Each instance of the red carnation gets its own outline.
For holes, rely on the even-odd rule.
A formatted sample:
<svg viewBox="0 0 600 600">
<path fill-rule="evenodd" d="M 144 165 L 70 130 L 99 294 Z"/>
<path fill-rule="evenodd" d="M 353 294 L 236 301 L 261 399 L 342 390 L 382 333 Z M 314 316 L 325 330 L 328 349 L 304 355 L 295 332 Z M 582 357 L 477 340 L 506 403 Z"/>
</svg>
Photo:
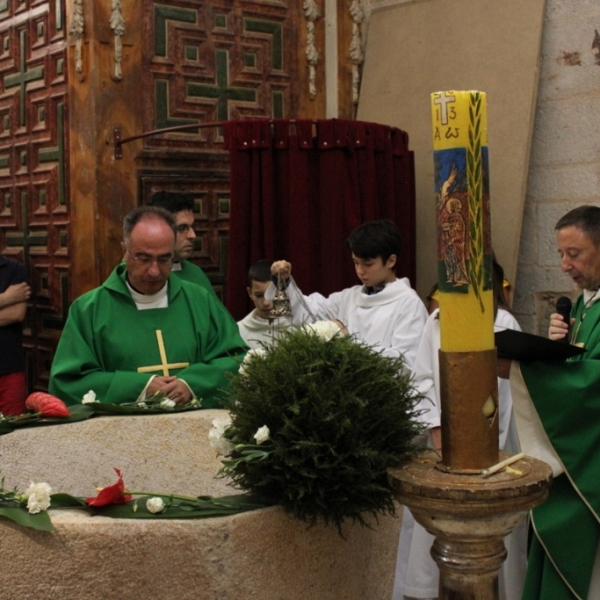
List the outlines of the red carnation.
<svg viewBox="0 0 600 600">
<path fill-rule="evenodd" d="M 70 411 L 62 400 L 54 396 L 44 392 L 34 392 L 26 398 L 26 408 L 39 412 L 40 412 L 42 417 L 49 417 L 60 418 L 70 416 Z"/>
<path fill-rule="evenodd" d="M 116 483 L 101 490 L 96 497 L 87 498 L 86 503 L 91 506 L 104 506 L 112 504 L 121 504 L 130 501 L 133 497 L 129 494 L 125 494 L 125 488 L 121 472 L 118 468 L 113 468 L 118 475 L 118 479 Z"/>
</svg>

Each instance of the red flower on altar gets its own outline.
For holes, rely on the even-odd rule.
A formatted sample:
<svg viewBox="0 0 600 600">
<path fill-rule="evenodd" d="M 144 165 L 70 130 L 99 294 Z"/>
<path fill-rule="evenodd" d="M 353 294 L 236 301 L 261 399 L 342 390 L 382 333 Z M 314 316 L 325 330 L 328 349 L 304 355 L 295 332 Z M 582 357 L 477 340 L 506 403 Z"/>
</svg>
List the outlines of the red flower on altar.
<svg viewBox="0 0 600 600">
<path fill-rule="evenodd" d="M 42 392 L 34 392 L 27 397 L 25 404 L 28 409 L 38 412 L 40 412 L 42 417 L 51 417 L 58 418 L 67 417 L 71 414 L 65 403 L 55 396 Z"/>
<path fill-rule="evenodd" d="M 104 506 L 112 504 L 122 504 L 132 500 L 132 495 L 124 493 L 125 489 L 121 471 L 117 468 L 113 468 L 118 475 L 118 479 L 116 483 L 110 486 L 101 489 L 96 497 L 87 498 L 85 502 L 91 506 Z"/>
</svg>

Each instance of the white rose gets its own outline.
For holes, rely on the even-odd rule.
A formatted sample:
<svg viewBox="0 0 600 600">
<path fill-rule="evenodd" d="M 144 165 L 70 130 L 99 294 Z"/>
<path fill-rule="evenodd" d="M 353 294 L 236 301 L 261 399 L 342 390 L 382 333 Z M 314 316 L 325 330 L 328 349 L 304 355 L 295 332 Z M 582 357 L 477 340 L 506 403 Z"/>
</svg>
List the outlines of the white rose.
<svg viewBox="0 0 600 600">
<path fill-rule="evenodd" d="M 235 445 L 224 437 L 225 432 L 232 424 L 231 417 L 225 418 L 217 418 L 213 420 L 211 429 L 208 434 L 210 446 L 215 449 L 218 455 L 229 456 L 234 449 Z"/>
<path fill-rule="evenodd" d="M 269 440 L 270 438 L 270 431 L 268 426 L 264 425 L 259 428 L 253 436 L 257 443 L 259 445 Z"/>
<path fill-rule="evenodd" d="M 168 398 L 166 398 L 160 402 L 159 407 L 165 409 L 169 409 L 175 407 L 176 403 L 172 400 Z"/>
<path fill-rule="evenodd" d="M 82 404 L 85 404 L 92 403 L 96 401 L 96 395 L 94 391 L 89 389 L 88 393 L 84 394 L 83 398 L 82 399 Z"/>
<path fill-rule="evenodd" d="M 260 357 L 264 357 L 267 353 L 264 348 L 256 348 L 248 351 L 243 360 L 239 368 L 239 374 L 242 375 L 245 373 L 245 367 L 249 362 L 255 358 Z"/>
<path fill-rule="evenodd" d="M 50 505 L 50 495 L 52 492 L 51 487 L 46 483 L 34 483 L 32 481 L 28 488 L 23 494 L 28 497 L 27 502 L 27 508 L 30 514 L 36 514 L 44 510 L 47 510 Z"/>
<path fill-rule="evenodd" d="M 328 341 L 332 339 L 336 335 L 340 334 L 340 328 L 335 322 L 331 321 L 319 321 L 312 324 L 305 324 L 302 328 L 303 331 L 308 332 L 314 332 L 320 338 L 324 341 Z"/>
<path fill-rule="evenodd" d="M 146 505 L 147 510 L 152 514 L 156 514 L 161 512 L 165 509 L 165 505 L 163 500 L 159 497 L 152 497 L 147 500 Z"/>
</svg>

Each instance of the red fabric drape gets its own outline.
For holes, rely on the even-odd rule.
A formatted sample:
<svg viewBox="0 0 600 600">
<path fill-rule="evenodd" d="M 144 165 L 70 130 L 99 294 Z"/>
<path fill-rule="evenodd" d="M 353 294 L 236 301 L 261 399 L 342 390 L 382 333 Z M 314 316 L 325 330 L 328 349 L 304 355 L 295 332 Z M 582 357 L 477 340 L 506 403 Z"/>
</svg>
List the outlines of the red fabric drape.
<svg viewBox="0 0 600 600">
<path fill-rule="evenodd" d="M 231 157 L 231 198 L 226 305 L 236 319 L 242 318 L 251 308 L 245 291 L 247 272 L 252 263 L 262 258 L 285 259 L 292 263 L 294 278 L 305 293 L 318 291 L 325 295 L 358 283 L 345 241 L 353 229 L 365 221 L 386 218 L 392 219 L 401 230 L 404 246 L 397 273 L 401 277 L 407 276 L 415 286 L 415 195 L 413 154 L 408 148 L 408 135 L 400 129 L 373 123 L 344 120 L 261 120 L 228 121 L 224 125 L 225 142 Z"/>
</svg>

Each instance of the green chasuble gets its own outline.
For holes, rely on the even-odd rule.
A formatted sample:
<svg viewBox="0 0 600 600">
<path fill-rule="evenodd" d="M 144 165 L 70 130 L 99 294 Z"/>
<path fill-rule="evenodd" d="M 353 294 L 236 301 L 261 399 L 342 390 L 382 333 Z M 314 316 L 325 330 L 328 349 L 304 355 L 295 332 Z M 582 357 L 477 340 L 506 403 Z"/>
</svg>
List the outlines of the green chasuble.
<svg viewBox="0 0 600 600">
<path fill-rule="evenodd" d="M 202 269 L 190 261 L 184 259 L 178 263 L 174 263 L 172 273 L 181 279 L 187 281 L 194 283 L 205 289 L 216 298 L 218 298 L 210 281 Z M 181 268 L 178 268 L 174 265 L 177 265 Z"/>
<path fill-rule="evenodd" d="M 217 298 L 198 286 L 170 275 L 168 285 L 168 308 L 138 310 L 126 286 L 125 279 L 126 268 L 121 263 L 111 274 L 103 285 L 81 296 L 73 303 L 52 364 L 49 391 L 69 404 L 81 403 L 83 395 L 92 389 L 96 394 L 97 401 L 109 403 L 133 402 L 138 398 L 152 374 L 163 375 L 162 361 L 156 331 L 162 331 L 168 373 L 184 380 L 206 408 L 220 407 L 219 400 L 228 384 L 227 373 L 236 373 L 247 348 L 239 335 L 237 324 Z M 138 367 L 158 367 L 150 373 L 137 372 Z M 167 365 L 189 362 L 189 366 L 172 369 Z"/>
<path fill-rule="evenodd" d="M 575 598 L 587 599 L 600 532 L 600 301 L 588 306 L 581 295 L 570 314 L 577 319 L 572 329 L 572 343 L 584 346 L 586 352 L 563 363 L 550 364 L 537 362 L 521 366 L 522 376 L 548 438 L 566 472 L 554 479 L 548 500 L 532 511 L 532 522 L 535 532 L 530 552 L 526 583 L 523 598 L 527 600 L 571 600 Z"/>
</svg>

